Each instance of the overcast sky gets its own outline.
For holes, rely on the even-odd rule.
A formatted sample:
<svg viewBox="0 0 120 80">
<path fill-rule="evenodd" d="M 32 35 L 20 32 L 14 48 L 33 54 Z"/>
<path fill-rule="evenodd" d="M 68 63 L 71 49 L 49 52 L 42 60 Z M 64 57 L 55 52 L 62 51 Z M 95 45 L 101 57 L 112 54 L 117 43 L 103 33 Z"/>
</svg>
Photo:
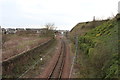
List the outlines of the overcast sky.
<svg viewBox="0 0 120 80">
<path fill-rule="evenodd" d="M 77 24 L 77 23 L 82 22 L 89 21 L 93 20 L 93 16 L 96 16 L 97 19 L 105 19 L 109 17 L 117 14 L 118 10 L 118 1 L 120 0 L 0 0 L 0 24 L 1 26 L 6 28 L 11 27 L 11 28 L 22 27 L 20 28 L 27 27 L 34 27 L 32 28 L 42 27 L 47 23 L 54 23 L 57 28 L 57 29 L 68 30 L 69 30 Z"/>
</svg>

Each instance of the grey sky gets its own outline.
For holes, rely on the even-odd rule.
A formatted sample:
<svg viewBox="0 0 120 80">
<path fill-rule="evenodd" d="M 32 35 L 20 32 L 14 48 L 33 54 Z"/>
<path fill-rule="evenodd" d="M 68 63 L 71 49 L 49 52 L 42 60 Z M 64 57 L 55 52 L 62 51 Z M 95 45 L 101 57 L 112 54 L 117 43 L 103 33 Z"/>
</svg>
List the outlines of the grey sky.
<svg viewBox="0 0 120 80">
<path fill-rule="evenodd" d="M 58 30 L 59 29 L 66 29 L 70 30 L 73 27 L 79 22 L 90 21 L 93 19 L 93 16 L 96 16 L 96 18 L 103 19 L 105 19 L 113 15 L 116 15 L 118 10 L 118 1 L 120 0 L 0 0 L 0 24 L 1 26 L 6 28 L 9 27 L 13 28 L 20 27 L 26 27 L 35 28 L 42 27 L 47 23 L 54 23 Z"/>
<path fill-rule="evenodd" d="M 118 11 L 120 14 L 120 0 L 118 3 Z"/>
</svg>

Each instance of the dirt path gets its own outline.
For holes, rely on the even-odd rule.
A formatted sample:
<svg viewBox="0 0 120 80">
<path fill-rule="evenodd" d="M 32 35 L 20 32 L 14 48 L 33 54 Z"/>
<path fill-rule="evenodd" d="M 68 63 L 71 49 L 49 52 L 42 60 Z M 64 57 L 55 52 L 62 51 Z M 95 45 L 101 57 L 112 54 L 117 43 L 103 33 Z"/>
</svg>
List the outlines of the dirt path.
<svg viewBox="0 0 120 80">
<path fill-rule="evenodd" d="M 65 66 L 63 70 L 62 78 L 69 78 L 71 67 L 71 61 L 70 52 L 70 48 L 66 40 L 65 39 L 66 47 L 66 56 L 65 65 L 63 66 Z"/>
</svg>

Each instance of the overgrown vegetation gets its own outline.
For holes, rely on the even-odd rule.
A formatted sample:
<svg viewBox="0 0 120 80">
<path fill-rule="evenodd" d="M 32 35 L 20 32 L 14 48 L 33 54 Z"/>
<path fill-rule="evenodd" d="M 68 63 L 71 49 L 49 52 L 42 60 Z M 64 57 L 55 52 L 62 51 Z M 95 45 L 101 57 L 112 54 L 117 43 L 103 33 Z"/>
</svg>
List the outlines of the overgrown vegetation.
<svg viewBox="0 0 120 80">
<path fill-rule="evenodd" d="M 44 42 L 48 41 L 48 40 L 52 38 L 48 37 L 39 37 L 39 34 L 21 34 L 23 33 L 19 34 L 15 33 L 17 34 L 3 34 L 2 37 L 2 60 L 4 60 L 16 55 L 19 55 L 17 54 L 24 52 L 22 51 L 26 51 L 35 47 Z"/>
<path fill-rule="evenodd" d="M 54 43 L 55 45 L 56 40 L 52 38 L 54 38 L 54 32 L 53 28 L 54 24 L 46 24 L 46 28 L 39 30 L 41 31 L 36 32 L 31 30 L 27 31 L 18 31 L 17 33 L 13 34 L 3 34 L 2 37 L 2 42 L 3 50 L 2 48 L 3 53 L 2 58 L 4 61 L 2 63 L 2 73 L 3 73 L 2 77 L 5 78 L 17 78 L 19 77 L 26 71 L 31 67 L 38 61 L 40 60 L 41 56 L 45 54 L 50 48 L 47 47 L 52 47 L 53 45 Z M 41 62 L 39 63 L 43 64 L 43 62 Z M 46 44 L 41 44 L 44 43 Z M 12 57 L 13 56 L 15 57 Z"/>
<path fill-rule="evenodd" d="M 78 41 L 79 52 L 77 61 L 77 65 L 79 65 L 79 67 L 77 69 L 80 71 L 77 74 L 79 78 L 117 78 L 119 75 L 119 71 L 118 67 L 119 67 L 120 58 L 118 56 L 118 44 L 120 41 L 118 39 L 118 25 L 120 25 L 120 21 L 115 18 L 113 19 L 103 23 L 102 25 L 98 26 L 93 29 L 89 30 L 85 35 L 79 35 L 79 43 Z"/>
<path fill-rule="evenodd" d="M 31 67 L 38 61 L 39 61 L 43 54 L 44 55 L 46 52 L 47 51 L 50 49 L 47 47 L 52 47 L 53 46 L 55 41 L 57 40 L 53 39 L 48 42 L 42 45 L 40 45 L 37 47 L 28 51 L 23 54 L 19 55 L 18 56 L 11 59 L 7 61 L 4 61 L 2 64 L 3 67 L 2 68 L 3 75 L 1 76 L 4 78 L 18 78 L 19 77 L 26 71 Z"/>
</svg>

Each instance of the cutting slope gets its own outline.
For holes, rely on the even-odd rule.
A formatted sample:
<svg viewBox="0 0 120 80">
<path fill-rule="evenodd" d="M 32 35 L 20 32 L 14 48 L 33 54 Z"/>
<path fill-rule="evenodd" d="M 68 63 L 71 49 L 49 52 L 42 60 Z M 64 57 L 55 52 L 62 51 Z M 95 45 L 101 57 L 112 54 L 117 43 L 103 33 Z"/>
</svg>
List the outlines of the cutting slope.
<svg viewBox="0 0 120 80">
<path fill-rule="evenodd" d="M 80 78 L 117 78 L 118 76 L 118 66 L 120 58 L 118 58 L 118 45 L 120 41 L 118 39 L 118 27 L 120 24 L 120 17 L 118 14 L 114 19 L 110 20 L 107 21 L 103 23 L 103 24 L 92 29 L 88 29 L 90 30 L 86 32 L 88 33 L 80 32 L 85 34 L 81 35 L 80 34 L 79 32 L 78 35 L 79 37 L 78 42 L 79 40 L 78 45 L 79 51 L 77 55 L 78 56 L 77 63 L 77 67 L 75 66 L 77 68 L 76 75 Z M 77 31 L 79 31 L 82 29 L 78 28 Z M 75 33 L 75 29 L 73 29 L 73 30 Z"/>
</svg>

